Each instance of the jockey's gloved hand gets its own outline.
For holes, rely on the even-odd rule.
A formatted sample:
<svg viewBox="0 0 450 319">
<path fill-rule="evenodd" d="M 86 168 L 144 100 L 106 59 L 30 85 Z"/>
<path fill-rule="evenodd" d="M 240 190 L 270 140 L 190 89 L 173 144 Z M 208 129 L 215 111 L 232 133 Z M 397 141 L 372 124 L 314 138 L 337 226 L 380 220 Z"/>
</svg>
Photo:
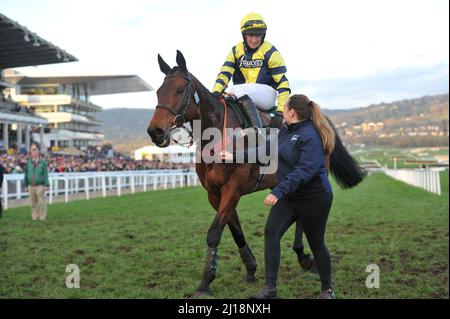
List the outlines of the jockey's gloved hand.
<svg viewBox="0 0 450 319">
<path fill-rule="evenodd" d="M 222 93 L 215 91 L 211 93 L 211 94 L 214 98 L 219 99 L 222 97 Z"/>
</svg>

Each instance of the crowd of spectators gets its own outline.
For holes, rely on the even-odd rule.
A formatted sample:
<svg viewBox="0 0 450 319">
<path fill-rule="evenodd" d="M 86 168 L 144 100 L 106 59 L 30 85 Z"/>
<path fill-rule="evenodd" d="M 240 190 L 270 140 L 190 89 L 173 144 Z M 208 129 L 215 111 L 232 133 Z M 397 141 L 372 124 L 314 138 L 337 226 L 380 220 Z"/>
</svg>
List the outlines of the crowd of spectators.
<svg viewBox="0 0 450 319">
<path fill-rule="evenodd" d="M 14 112 L 23 112 L 31 114 L 34 114 L 34 112 L 28 108 L 22 106 L 18 103 L 17 103 L 8 96 L 9 97 L 7 97 L 0 93 L 0 108 L 3 109 Z"/>
<path fill-rule="evenodd" d="M 81 172 L 104 171 L 144 170 L 155 169 L 193 169 L 193 163 L 175 163 L 163 162 L 156 160 L 137 160 L 112 152 L 102 149 L 98 150 L 94 149 L 89 149 L 84 156 L 65 155 L 57 154 L 50 151 L 45 157 L 48 167 L 50 173 Z M 19 153 L 9 154 L 3 151 L 0 155 L 0 162 L 4 168 L 5 174 L 17 173 L 22 174 L 29 155 Z"/>
</svg>

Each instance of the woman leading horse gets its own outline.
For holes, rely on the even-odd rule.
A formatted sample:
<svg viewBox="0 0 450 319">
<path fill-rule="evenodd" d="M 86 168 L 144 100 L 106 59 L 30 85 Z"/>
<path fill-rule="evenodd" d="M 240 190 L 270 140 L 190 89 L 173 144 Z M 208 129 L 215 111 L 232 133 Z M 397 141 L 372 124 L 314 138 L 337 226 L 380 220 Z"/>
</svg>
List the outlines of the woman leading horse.
<svg viewBox="0 0 450 319">
<path fill-rule="evenodd" d="M 268 174 L 261 177 L 259 163 L 245 163 L 205 162 L 202 157 L 195 165 L 197 174 L 202 185 L 207 191 L 210 204 L 216 210 L 216 215 L 208 231 L 206 257 L 203 275 L 195 294 L 202 294 L 209 291 L 210 286 L 216 275 L 218 256 L 218 247 L 225 226 L 228 225 L 239 250 L 240 255 L 246 267 L 248 281 L 254 281 L 257 264 L 244 236 L 239 220 L 236 208 L 241 196 L 265 189 L 275 187 L 277 183 L 277 174 Z M 171 133 L 175 127 L 180 127 L 187 123 L 194 127 L 193 120 L 199 120 L 201 124 L 201 131 L 211 128 L 222 130 L 225 121 L 227 128 L 235 129 L 241 125 L 236 113 L 227 110 L 221 102 L 212 96 L 208 89 L 197 80 L 187 69 L 186 62 L 182 54 L 178 50 L 177 55 L 177 67 L 172 68 L 158 55 L 159 66 L 161 70 L 166 76 L 162 85 L 157 91 L 158 103 L 147 130 L 154 143 L 158 146 L 165 147 L 170 144 Z M 330 155 L 330 171 L 335 177 L 337 182 L 344 188 L 353 187 L 363 180 L 365 173 L 347 151 L 336 134 L 335 148 Z M 201 140 L 198 145 L 201 153 L 207 145 L 209 141 Z"/>
<path fill-rule="evenodd" d="M 266 197 L 263 203 L 267 206 L 272 206 L 265 228 L 265 287 L 259 292 L 251 297 L 255 299 L 264 299 L 277 298 L 277 278 L 280 261 L 280 239 L 293 223 L 300 221 L 302 225 L 317 264 L 317 268 L 320 275 L 322 291 L 318 298 L 323 299 L 330 299 L 334 298 L 331 279 L 331 258 L 325 243 L 325 230 L 333 198 L 333 193 L 328 177 L 326 165 L 326 157 L 332 153 L 335 143 L 335 133 L 331 127 L 317 104 L 304 95 L 297 94 L 290 97 L 284 108 L 283 114 L 285 122 L 278 132 L 278 153 L 271 155 L 278 158 L 277 184 Z M 253 149 L 246 149 L 246 153 Z"/>
</svg>

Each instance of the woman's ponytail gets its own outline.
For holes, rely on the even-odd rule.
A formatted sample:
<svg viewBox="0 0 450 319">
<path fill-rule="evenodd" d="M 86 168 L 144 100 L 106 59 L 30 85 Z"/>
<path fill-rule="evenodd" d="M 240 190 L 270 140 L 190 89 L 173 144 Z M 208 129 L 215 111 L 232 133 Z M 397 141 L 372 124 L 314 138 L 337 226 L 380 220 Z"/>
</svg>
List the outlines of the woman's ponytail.
<svg viewBox="0 0 450 319">
<path fill-rule="evenodd" d="M 320 106 L 314 102 L 310 100 L 306 95 L 297 94 L 290 97 L 287 105 L 289 108 L 293 108 L 301 119 L 307 119 L 312 120 L 313 123 L 320 135 L 326 155 L 331 154 L 334 148 L 335 142 L 335 133 L 325 116 L 322 112 Z"/>
<path fill-rule="evenodd" d="M 334 148 L 335 142 L 335 134 L 329 123 L 321 110 L 320 106 L 314 102 L 310 100 L 311 114 L 311 119 L 320 135 L 322 140 L 325 152 L 327 155 L 331 154 Z"/>
</svg>

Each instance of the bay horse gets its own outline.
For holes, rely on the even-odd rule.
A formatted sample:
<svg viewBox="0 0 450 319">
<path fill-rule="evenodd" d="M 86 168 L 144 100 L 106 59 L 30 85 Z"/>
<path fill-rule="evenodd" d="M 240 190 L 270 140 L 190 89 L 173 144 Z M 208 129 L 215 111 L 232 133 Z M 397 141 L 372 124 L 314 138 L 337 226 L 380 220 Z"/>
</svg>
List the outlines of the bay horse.
<svg viewBox="0 0 450 319">
<path fill-rule="evenodd" d="M 217 264 L 219 243 L 225 226 L 228 225 L 247 271 L 246 280 L 251 283 L 257 280 L 255 276 L 257 265 L 256 260 L 245 238 L 241 227 L 236 208 L 241 197 L 247 194 L 273 187 L 277 184 L 276 174 L 266 174 L 261 178 L 259 169 L 262 164 L 217 162 L 207 163 L 202 159 L 195 163 L 195 169 L 202 186 L 207 190 L 208 199 L 216 214 L 207 234 L 207 247 L 205 265 L 200 284 L 194 293 L 195 296 L 210 292 L 210 284 L 215 280 Z M 227 128 L 237 129 L 240 125 L 239 119 L 235 113 L 231 111 L 227 112 L 223 104 L 213 96 L 205 86 L 188 71 L 185 59 L 181 52 L 177 51 L 176 61 L 178 66 L 171 68 L 158 54 L 158 61 L 160 69 L 165 75 L 164 82 L 157 91 L 158 104 L 147 129 L 148 133 L 155 144 L 160 147 L 167 147 L 171 141 L 171 133 L 174 128 L 182 127 L 188 122 L 193 127 L 193 120 L 200 120 L 201 131 L 210 128 L 223 129 L 225 120 Z M 343 189 L 355 186 L 363 180 L 366 174 L 348 152 L 340 139 L 333 124 L 329 121 L 336 134 L 335 147 L 328 161 L 328 165 L 332 174 Z M 200 149 L 203 150 L 206 141 L 200 141 Z"/>
</svg>

